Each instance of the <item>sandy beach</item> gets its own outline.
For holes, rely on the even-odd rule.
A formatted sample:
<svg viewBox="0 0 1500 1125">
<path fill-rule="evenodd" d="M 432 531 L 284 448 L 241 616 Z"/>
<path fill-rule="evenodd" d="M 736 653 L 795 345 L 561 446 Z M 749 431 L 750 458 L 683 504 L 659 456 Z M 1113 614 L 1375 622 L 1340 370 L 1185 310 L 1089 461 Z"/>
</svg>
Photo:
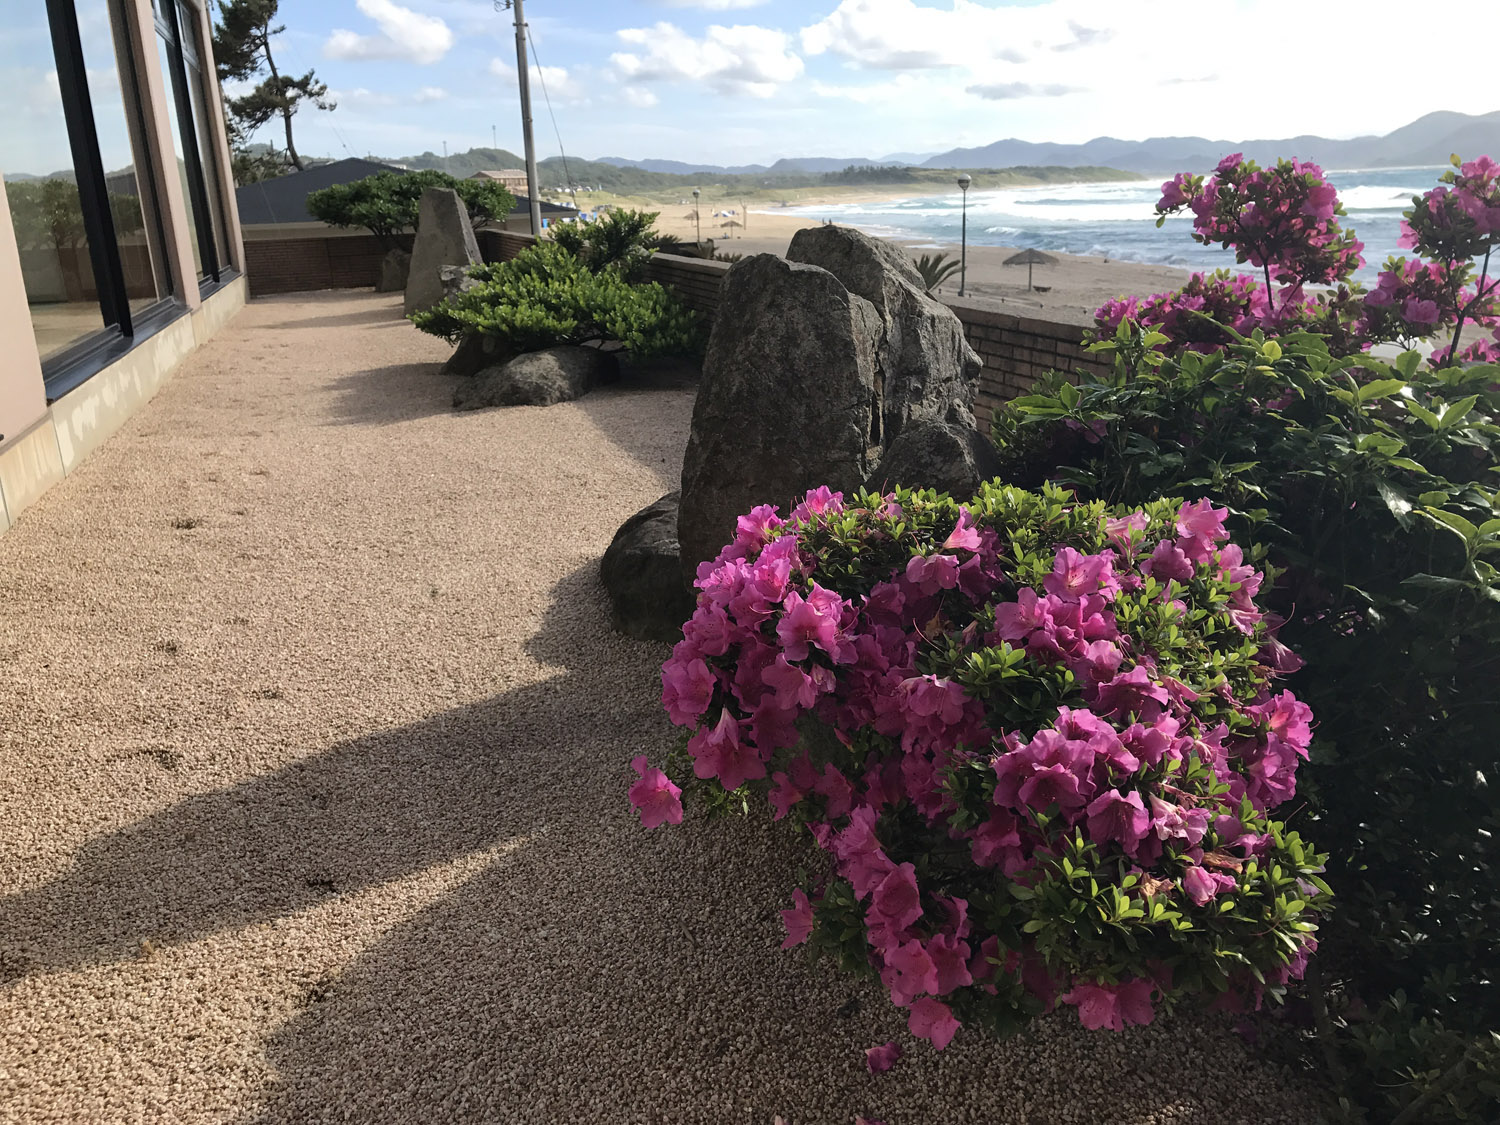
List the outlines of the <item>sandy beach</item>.
<svg viewBox="0 0 1500 1125">
<path fill-rule="evenodd" d="M 1005 266 L 1003 261 L 1026 247 L 972 246 L 968 247 L 965 295 L 982 301 L 999 303 L 1018 312 L 1039 311 L 1091 314 L 1104 301 L 1123 294 L 1150 294 L 1180 287 L 1190 275 L 1185 270 L 1098 257 L 1054 254 L 1058 264 L 1034 267 L 1032 282 L 1043 289 L 1028 291 L 1026 266 Z M 734 205 L 704 202 L 701 231 L 705 238 L 714 238 L 718 250 L 735 254 L 784 253 L 795 231 L 821 223 L 819 215 L 801 213 L 802 208 L 817 205 L 817 200 L 798 200 L 798 213 L 785 215 L 751 206 L 748 215 L 741 211 L 736 217 L 747 224 L 743 229 L 722 227 L 726 219 L 711 213 Z M 697 236 L 690 205 L 651 204 L 661 210 L 656 229 L 690 241 Z M 924 239 L 911 243 L 911 254 L 946 253 L 956 261 L 960 252 L 959 243 Z M 910 192 L 887 191 L 852 197 L 844 194 L 828 201 L 844 204 L 912 197 Z M 940 296 L 957 296 L 960 284 L 956 275 L 939 289 Z"/>
</svg>

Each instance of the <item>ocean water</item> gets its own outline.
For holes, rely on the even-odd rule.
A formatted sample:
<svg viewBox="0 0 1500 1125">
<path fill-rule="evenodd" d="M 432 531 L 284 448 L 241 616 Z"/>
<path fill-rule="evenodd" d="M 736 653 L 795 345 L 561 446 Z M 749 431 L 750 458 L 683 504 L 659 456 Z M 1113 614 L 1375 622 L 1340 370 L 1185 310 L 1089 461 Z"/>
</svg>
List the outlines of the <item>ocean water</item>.
<svg viewBox="0 0 1500 1125">
<path fill-rule="evenodd" d="M 970 190 L 968 202 L 968 238 L 970 244 L 1011 246 L 1200 270 L 1237 268 L 1232 252 L 1195 243 L 1191 237 L 1191 215 L 1172 217 L 1158 230 L 1153 206 L 1161 194 L 1158 180 L 1136 182 L 1059 185 L 1014 189 Z M 1355 275 L 1369 285 L 1389 255 L 1410 253 L 1398 249 L 1399 223 L 1412 198 L 1433 186 L 1444 168 L 1329 172 L 1347 212 L 1344 222 L 1364 243 L 1365 266 Z M 910 250 L 934 243 L 957 243 L 960 237 L 961 195 L 955 186 L 951 197 L 923 196 L 872 203 L 820 205 L 778 209 L 766 213 L 815 215 L 910 244 Z"/>
</svg>

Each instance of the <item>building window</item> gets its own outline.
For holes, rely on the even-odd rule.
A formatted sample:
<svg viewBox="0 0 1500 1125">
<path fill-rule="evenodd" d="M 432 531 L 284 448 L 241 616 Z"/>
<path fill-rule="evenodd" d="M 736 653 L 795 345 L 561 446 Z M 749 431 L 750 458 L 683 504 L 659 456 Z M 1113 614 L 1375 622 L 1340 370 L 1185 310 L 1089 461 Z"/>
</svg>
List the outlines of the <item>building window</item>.
<svg viewBox="0 0 1500 1125">
<path fill-rule="evenodd" d="M 197 41 L 197 21 L 194 13 L 178 0 L 153 0 L 159 52 L 171 94 L 169 101 L 177 161 L 194 235 L 193 257 L 203 285 L 216 284 L 227 261 L 227 245 L 212 138 Z"/>
<path fill-rule="evenodd" d="M 23 101 L 0 122 L 6 186 L 38 348 L 48 375 L 101 346 L 132 337 L 149 308 L 170 294 L 157 201 L 147 170 L 145 135 L 122 9 L 116 0 L 27 0 L 7 6 L 5 35 L 0 38 L 0 80 Z"/>
</svg>

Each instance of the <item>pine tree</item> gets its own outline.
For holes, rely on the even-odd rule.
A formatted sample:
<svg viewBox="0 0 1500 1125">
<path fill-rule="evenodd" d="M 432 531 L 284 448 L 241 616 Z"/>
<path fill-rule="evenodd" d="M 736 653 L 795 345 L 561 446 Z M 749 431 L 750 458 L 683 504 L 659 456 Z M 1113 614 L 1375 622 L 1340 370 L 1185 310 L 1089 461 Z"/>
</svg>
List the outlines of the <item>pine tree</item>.
<svg viewBox="0 0 1500 1125">
<path fill-rule="evenodd" d="M 219 81 L 262 78 L 247 95 L 225 100 L 237 173 L 244 172 L 251 178 L 264 178 L 255 158 L 247 149 L 248 137 L 279 114 L 284 122 L 287 160 L 299 171 L 305 166 L 295 147 L 291 120 L 303 101 L 310 101 L 322 110 L 333 110 L 336 104 L 327 97 L 328 90 L 311 69 L 299 77 L 281 74 L 272 54 L 272 39 L 284 30 L 284 25 L 274 25 L 280 0 L 219 0 L 219 19 L 214 29 L 213 44 Z"/>
</svg>

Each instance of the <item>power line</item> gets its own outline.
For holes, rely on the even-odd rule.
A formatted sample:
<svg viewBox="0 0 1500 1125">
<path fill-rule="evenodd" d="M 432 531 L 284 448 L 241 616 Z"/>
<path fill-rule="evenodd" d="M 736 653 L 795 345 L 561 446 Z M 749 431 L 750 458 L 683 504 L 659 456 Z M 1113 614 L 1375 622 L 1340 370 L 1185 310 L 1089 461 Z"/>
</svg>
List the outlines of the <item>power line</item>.
<svg viewBox="0 0 1500 1125">
<path fill-rule="evenodd" d="M 576 194 L 560 132 L 547 90 L 543 71 L 528 24 L 526 33 L 532 57 L 535 62 L 541 86 L 557 140 L 567 183 L 573 195 L 575 210 L 576 208 Z"/>
</svg>

